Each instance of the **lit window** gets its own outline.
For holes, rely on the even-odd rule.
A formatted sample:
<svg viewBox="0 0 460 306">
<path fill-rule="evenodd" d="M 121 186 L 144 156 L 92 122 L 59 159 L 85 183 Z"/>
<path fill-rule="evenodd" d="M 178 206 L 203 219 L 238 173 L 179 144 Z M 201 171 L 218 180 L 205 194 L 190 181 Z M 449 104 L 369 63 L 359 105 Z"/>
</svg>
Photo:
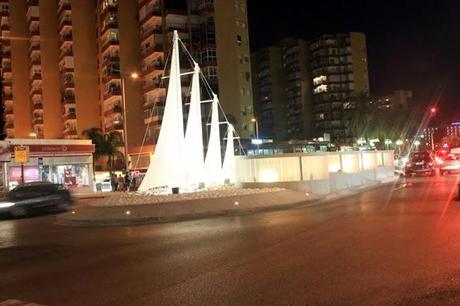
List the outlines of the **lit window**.
<svg viewBox="0 0 460 306">
<path fill-rule="evenodd" d="M 241 35 L 237 35 L 236 40 L 238 45 L 241 45 L 242 41 L 242 39 Z"/>
</svg>

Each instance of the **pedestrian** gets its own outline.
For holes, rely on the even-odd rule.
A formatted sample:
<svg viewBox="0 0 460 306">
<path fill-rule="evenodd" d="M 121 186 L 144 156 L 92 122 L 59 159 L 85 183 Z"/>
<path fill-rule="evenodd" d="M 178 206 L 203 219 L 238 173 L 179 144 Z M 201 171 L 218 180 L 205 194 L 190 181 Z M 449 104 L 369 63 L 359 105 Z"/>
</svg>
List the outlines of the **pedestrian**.
<svg viewBox="0 0 460 306">
<path fill-rule="evenodd" d="M 126 173 L 124 178 L 125 182 L 125 190 L 128 191 L 129 191 L 130 185 L 130 178 L 128 173 Z"/>
<path fill-rule="evenodd" d="M 123 191 L 124 189 L 125 181 L 122 175 L 120 174 L 118 178 L 118 186 L 117 191 Z"/>
<path fill-rule="evenodd" d="M 118 184 L 116 175 L 113 173 L 112 172 L 110 180 L 111 182 L 112 191 L 116 191 L 117 187 Z"/>
</svg>

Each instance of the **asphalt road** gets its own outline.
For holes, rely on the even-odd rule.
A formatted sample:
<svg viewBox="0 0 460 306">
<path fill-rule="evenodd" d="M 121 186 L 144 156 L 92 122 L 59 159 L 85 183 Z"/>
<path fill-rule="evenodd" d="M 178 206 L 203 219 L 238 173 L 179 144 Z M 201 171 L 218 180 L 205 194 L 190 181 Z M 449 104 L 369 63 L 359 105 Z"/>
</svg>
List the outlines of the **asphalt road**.
<svg viewBox="0 0 460 306">
<path fill-rule="evenodd" d="M 413 178 L 342 200 L 318 206 L 236 217 L 219 218 L 166 224 L 105 228 L 72 228 L 54 225 L 54 215 L 17 220 L 0 221 L 0 301 L 13 298 L 49 305 L 204 305 L 353 304 L 460 304 L 460 202 L 452 200 L 457 196 L 456 176 L 438 177 L 432 178 Z"/>
</svg>

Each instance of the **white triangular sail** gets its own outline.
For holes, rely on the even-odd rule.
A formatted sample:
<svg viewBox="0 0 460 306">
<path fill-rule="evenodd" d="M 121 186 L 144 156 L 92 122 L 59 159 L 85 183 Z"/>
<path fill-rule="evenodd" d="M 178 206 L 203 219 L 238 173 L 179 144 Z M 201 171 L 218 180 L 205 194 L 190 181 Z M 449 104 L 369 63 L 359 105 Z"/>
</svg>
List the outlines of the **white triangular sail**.
<svg viewBox="0 0 460 306">
<path fill-rule="evenodd" d="M 228 123 L 227 140 L 226 145 L 226 149 L 224 157 L 223 168 L 222 172 L 225 180 L 229 180 L 229 182 L 234 183 L 236 175 L 235 174 L 236 168 L 235 164 L 234 149 L 234 128 L 232 124 Z"/>
<path fill-rule="evenodd" d="M 218 111 L 218 100 L 217 95 L 213 94 L 212 110 L 211 123 L 211 128 L 208 145 L 205 162 L 206 178 L 206 183 L 209 185 L 215 185 L 223 183 L 222 172 L 221 147 L 220 144 L 219 118 Z"/>
<path fill-rule="evenodd" d="M 192 82 L 190 106 L 185 136 L 185 151 L 187 155 L 186 167 L 187 179 L 189 183 L 196 186 L 200 183 L 205 182 L 204 154 L 203 151 L 203 142 L 202 125 L 200 87 L 199 80 L 200 69 L 197 63 L 195 64 Z"/>
<path fill-rule="evenodd" d="M 140 191 L 146 191 L 153 188 L 165 187 L 169 188 L 174 187 L 182 187 L 187 185 L 184 163 L 184 139 L 183 120 L 182 97 L 178 41 L 178 36 L 177 31 L 174 31 L 170 74 L 166 102 L 159 136 L 153 157 L 152 157 L 150 165 L 144 178 L 139 188 Z"/>
</svg>

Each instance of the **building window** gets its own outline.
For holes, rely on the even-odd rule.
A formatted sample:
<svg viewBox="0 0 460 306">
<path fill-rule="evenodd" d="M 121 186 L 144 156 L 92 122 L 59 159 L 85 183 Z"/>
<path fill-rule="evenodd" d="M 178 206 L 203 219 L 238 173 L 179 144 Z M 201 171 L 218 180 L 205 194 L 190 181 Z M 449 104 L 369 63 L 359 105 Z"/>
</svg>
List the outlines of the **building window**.
<svg viewBox="0 0 460 306">
<path fill-rule="evenodd" d="M 237 35 L 236 40 L 238 45 L 241 45 L 242 41 L 242 36 L 241 35 Z"/>
</svg>

